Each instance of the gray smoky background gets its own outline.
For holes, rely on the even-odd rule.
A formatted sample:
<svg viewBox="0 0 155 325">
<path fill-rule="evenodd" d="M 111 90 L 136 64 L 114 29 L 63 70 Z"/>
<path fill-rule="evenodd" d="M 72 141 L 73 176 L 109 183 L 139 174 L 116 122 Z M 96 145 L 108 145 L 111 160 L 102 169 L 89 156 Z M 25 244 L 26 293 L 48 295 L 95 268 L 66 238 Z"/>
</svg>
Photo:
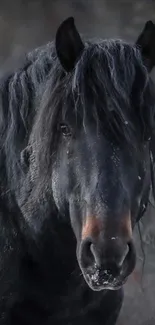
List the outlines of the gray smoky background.
<svg viewBox="0 0 155 325">
<path fill-rule="evenodd" d="M 60 23 L 69 16 L 74 16 L 78 29 L 84 36 L 102 38 L 121 38 L 131 42 L 134 42 L 144 26 L 146 20 L 153 20 L 155 23 L 155 0 L 57 0 L 0 0 L 0 76 L 10 69 L 17 69 L 23 58 L 26 53 L 31 50 L 50 41 L 54 38 L 56 30 Z M 137 247 L 137 267 L 129 279 L 125 287 L 125 297 L 123 307 L 118 321 L 118 325 L 155 325 L 155 210 L 151 205 L 149 210 L 135 231 L 135 239 Z M 155 80 L 155 72 L 151 75 Z"/>
</svg>

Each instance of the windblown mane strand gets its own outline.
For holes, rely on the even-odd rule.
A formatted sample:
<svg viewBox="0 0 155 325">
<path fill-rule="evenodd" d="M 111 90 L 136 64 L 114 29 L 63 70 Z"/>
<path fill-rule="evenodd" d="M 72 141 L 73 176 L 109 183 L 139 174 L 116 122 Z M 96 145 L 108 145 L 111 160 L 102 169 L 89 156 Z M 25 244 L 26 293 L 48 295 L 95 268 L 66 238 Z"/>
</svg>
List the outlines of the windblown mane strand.
<svg viewBox="0 0 155 325">
<path fill-rule="evenodd" d="M 27 145 L 37 108 L 39 107 L 40 97 L 43 91 L 43 87 L 47 78 L 53 62 L 53 42 L 43 47 L 38 49 L 27 55 L 24 65 L 16 72 L 11 74 L 1 81 L 0 92 L 1 107 L 0 116 L 0 134 L 1 162 L 6 157 L 8 179 L 13 174 L 16 178 L 21 166 L 20 165 L 20 154 L 22 149 Z"/>
</svg>

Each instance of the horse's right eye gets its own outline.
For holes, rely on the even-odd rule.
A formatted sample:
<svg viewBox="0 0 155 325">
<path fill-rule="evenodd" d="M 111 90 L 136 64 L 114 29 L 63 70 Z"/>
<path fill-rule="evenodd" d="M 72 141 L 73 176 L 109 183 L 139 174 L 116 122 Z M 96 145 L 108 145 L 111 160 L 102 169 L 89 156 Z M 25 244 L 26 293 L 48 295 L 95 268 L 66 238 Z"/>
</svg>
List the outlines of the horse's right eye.
<svg viewBox="0 0 155 325">
<path fill-rule="evenodd" d="M 64 135 L 62 136 L 71 136 L 72 132 L 71 134 L 71 130 L 69 126 L 65 124 L 61 124 L 60 126 L 62 134 Z"/>
</svg>

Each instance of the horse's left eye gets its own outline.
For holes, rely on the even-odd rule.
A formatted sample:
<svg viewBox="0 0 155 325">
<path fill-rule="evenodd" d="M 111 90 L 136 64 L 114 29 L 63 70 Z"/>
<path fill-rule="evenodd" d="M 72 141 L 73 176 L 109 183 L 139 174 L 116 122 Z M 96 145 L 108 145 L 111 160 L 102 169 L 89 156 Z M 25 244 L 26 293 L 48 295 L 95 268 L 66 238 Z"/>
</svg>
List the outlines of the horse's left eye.
<svg viewBox="0 0 155 325">
<path fill-rule="evenodd" d="M 61 124 L 60 126 L 62 134 L 65 136 L 71 136 L 71 130 L 69 126 L 65 124 Z"/>
</svg>

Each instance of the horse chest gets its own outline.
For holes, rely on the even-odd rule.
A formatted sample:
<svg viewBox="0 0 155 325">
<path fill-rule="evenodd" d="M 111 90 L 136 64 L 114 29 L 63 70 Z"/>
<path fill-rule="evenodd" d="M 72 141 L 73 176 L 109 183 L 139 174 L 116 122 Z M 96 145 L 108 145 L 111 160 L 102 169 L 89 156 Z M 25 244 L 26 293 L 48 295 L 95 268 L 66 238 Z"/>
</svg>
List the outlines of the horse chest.
<svg viewBox="0 0 155 325">
<path fill-rule="evenodd" d="M 29 282 L 27 282 L 23 288 L 23 292 L 21 291 L 8 298 L 6 305 L 10 306 L 6 313 L 3 309 L 3 317 L 0 321 L 0 325 L 29 325 L 33 324 L 42 325 L 83 325 L 87 324 L 92 325 L 115 325 L 116 313 L 117 315 L 120 306 L 120 302 L 122 298 L 121 292 L 104 292 L 106 291 L 98 292 L 94 292 L 89 289 L 82 276 L 76 269 L 75 273 L 69 277 L 66 282 L 62 276 L 64 284 L 63 286 L 61 280 L 59 286 L 58 277 L 55 276 L 55 286 L 52 286 L 54 282 L 49 280 L 49 278 L 42 278 L 36 273 L 29 275 Z"/>
<path fill-rule="evenodd" d="M 123 296 L 121 290 L 116 292 L 112 291 L 93 292 L 88 286 L 85 282 L 78 269 L 71 277 L 69 281 L 65 285 L 62 289 L 62 292 L 56 297 L 54 297 L 56 309 L 53 310 L 53 314 L 49 317 L 48 325 L 54 324 L 56 325 L 60 324 L 67 325 L 83 325 L 87 324 L 92 325 L 115 325 L 117 316 L 121 306 Z"/>
</svg>

